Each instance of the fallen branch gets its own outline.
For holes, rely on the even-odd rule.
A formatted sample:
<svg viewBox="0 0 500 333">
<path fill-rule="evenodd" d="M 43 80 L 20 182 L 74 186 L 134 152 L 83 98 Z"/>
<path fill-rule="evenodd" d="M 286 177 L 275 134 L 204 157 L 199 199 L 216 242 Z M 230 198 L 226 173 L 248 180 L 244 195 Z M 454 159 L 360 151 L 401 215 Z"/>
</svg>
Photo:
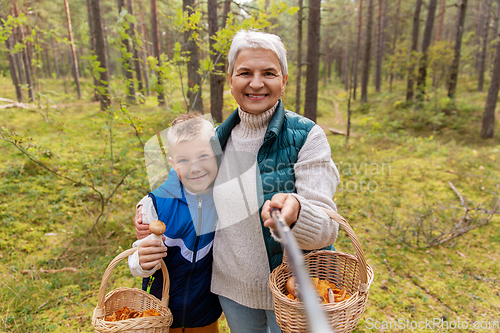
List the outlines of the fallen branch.
<svg viewBox="0 0 500 333">
<path fill-rule="evenodd" d="M 329 131 L 333 133 L 331 134 L 340 135 L 346 136 L 348 135 L 344 132 L 333 128 L 329 128 Z"/>
<path fill-rule="evenodd" d="M 27 103 L 17 102 L 17 101 L 5 98 L 0 98 L 0 101 L 9 103 L 7 104 L 0 105 L 0 109 L 13 108 L 32 109 L 36 109 L 40 108 L 42 109 L 46 107 L 42 106 L 38 106 L 33 104 Z M 57 105 L 51 105 L 50 108 L 57 108 Z"/>
<path fill-rule="evenodd" d="M 48 269 L 48 270 L 40 268 L 39 270 L 24 270 L 20 273 L 25 274 L 30 274 L 36 272 L 46 273 L 51 274 L 67 271 L 75 273 L 79 270 L 73 267 L 63 267 L 65 268 L 57 269 Z"/>
</svg>

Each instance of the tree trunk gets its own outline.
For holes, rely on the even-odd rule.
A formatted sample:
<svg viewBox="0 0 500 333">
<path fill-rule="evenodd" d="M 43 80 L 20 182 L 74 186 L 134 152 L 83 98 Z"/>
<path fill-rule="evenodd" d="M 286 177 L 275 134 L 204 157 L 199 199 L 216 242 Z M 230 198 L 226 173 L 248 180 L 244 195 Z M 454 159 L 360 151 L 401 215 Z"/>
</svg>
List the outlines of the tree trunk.
<svg viewBox="0 0 500 333">
<path fill-rule="evenodd" d="M 496 8 L 494 18 L 493 28 L 493 32 L 491 35 L 490 40 L 488 43 L 490 46 L 498 34 L 499 23 L 500 19 L 500 0 L 496 0 Z M 490 54 L 493 52 L 487 52 L 487 63 L 486 68 L 491 68 L 491 63 L 493 62 L 494 56 L 494 55 Z"/>
<path fill-rule="evenodd" d="M 136 33 L 135 35 L 136 27 L 136 21 L 132 22 L 129 22 L 130 26 L 128 30 L 128 34 L 131 38 L 133 42 L 132 45 L 133 51 L 134 67 L 138 84 L 138 90 L 142 93 L 144 88 L 143 83 L 141 71 L 141 66 L 139 57 L 138 48 L 136 44 Z M 130 15 L 134 16 L 133 4 L 132 0 L 127 0 L 128 11 Z"/>
<path fill-rule="evenodd" d="M 22 103 L 22 92 L 16 69 L 15 60 L 13 54 L 12 55 L 11 50 L 10 35 L 5 41 L 7 50 L 6 53 L 9 63 L 9 68 L 14 87 L 15 87 L 17 100 Z M 3 29 L 4 24 L 3 23 L 3 18 L 4 20 L 3 16 L 0 20 L 0 25 Z"/>
<path fill-rule="evenodd" d="M 73 37 L 71 22 L 70 10 L 69 7 L 68 0 L 64 0 L 65 11 L 66 15 L 68 34 L 69 38 L 72 57 L 73 63 L 73 74 L 77 89 L 78 99 L 81 99 L 81 89 L 80 87 L 78 66 L 76 54 Z"/>
<path fill-rule="evenodd" d="M 24 45 L 22 52 L 21 51 L 22 56 L 22 60 L 24 65 L 24 69 L 26 77 L 26 82 L 28 86 L 28 93 L 29 99 L 32 103 L 35 99 L 33 87 L 33 81 L 31 73 L 31 63 L 29 59 L 27 42 L 25 42 L 23 28 L 20 24 L 17 28 L 19 38 L 18 39 L 19 42 Z M 14 6 L 13 8 L 15 17 L 19 17 L 19 14 L 17 6 L 17 2 L 13 2 Z"/>
<path fill-rule="evenodd" d="M 484 14 L 485 0 L 477 0 L 476 2 L 477 6 L 476 10 L 471 10 L 476 13 L 476 19 L 474 39 L 474 43 L 476 47 L 475 50 L 475 64 L 474 68 L 476 73 L 480 72 L 479 71 L 479 67 L 481 43 L 482 30 L 484 25 Z"/>
<path fill-rule="evenodd" d="M 201 77 L 199 73 L 199 51 L 197 43 L 191 38 L 192 32 L 189 30 L 184 32 L 184 38 L 185 50 L 188 54 L 189 58 L 187 65 L 188 83 L 188 88 L 187 95 L 189 102 L 188 111 L 198 111 L 203 113 L 202 87 L 201 86 Z M 193 0 L 183 0 L 183 5 L 182 9 L 189 17 L 194 13 L 195 1 Z"/>
<path fill-rule="evenodd" d="M 356 95 L 357 85 L 359 61 L 361 49 L 361 40 L 362 20 L 362 16 L 363 0 L 359 0 L 358 19 L 357 34 L 357 38 L 355 56 L 353 68 L 353 100 L 356 100 Z"/>
<path fill-rule="evenodd" d="M 296 85 L 295 108 L 295 112 L 300 114 L 301 108 L 301 79 L 302 73 L 301 68 L 302 70 L 302 44 L 303 40 L 302 36 L 303 8 L 303 0 L 298 0 L 298 5 L 299 9 L 297 15 L 297 45 L 297 64 Z"/>
<path fill-rule="evenodd" d="M 106 53 L 104 35 L 102 21 L 101 17 L 100 0 L 90 0 L 92 13 L 92 20 L 93 30 L 95 34 L 95 53 L 101 69 L 99 79 L 97 82 L 99 91 L 101 106 L 101 110 L 106 110 L 110 106 L 109 89 L 109 75 L 107 67 L 106 57 Z"/>
<path fill-rule="evenodd" d="M 91 0 L 86 0 L 87 6 L 87 11 L 89 26 L 89 37 L 92 54 L 95 55 L 95 34 L 94 27 L 92 23 L 93 22 L 92 11 Z M 92 98 L 91 100 L 94 101 L 99 101 L 100 99 L 97 87 L 99 86 L 98 82 L 98 78 L 93 75 L 92 75 L 94 86 Z M 91 66 L 91 72 L 92 70 L 92 64 Z M 56 65 L 57 67 L 57 63 L 56 61 Z"/>
<path fill-rule="evenodd" d="M 60 72 L 57 55 L 57 51 L 55 45 L 53 36 L 51 36 L 51 47 L 53 55 L 54 60 L 54 64 L 56 75 L 56 79 L 58 79 L 59 80 L 61 75 Z"/>
<path fill-rule="evenodd" d="M 48 77 L 51 78 L 52 78 L 52 74 L 51 61 L 49 51 L 48 45 L 46 43 L 45 50 L 45 54 L 47 61 L 47 65 Z"/>
<path fill-rule="evenodd" d="M 417 98 L 419 101 L 423 100 L 425 93 L 426 80 L 427 70 L 427 61 L 428 57 L 427 50 L 431 42 L 433 26 L 435 18 L 435 13 L 437 5 L 437 0 L 429 0 L 428 11 L 422 44 L 422 57 L 420 60 L 419 70 L 419 74 L 417 82 L 417 91 L 418 89 Z"/>
<path fill-rule="evenodd" d="M 410 62 L 408 70 L 408 76 L 407 87 L 406 100 L 409 101 L 413 99 L 414 95 L 414 79 L 415 57 L 414 53 L 417 51 L 418 39 L 419 31 L 420 13 L 422 2 L 422 0 L 416 0 L 416 5 L 413 19 L 412 42 L 411 47 Z"/>
<path fill-rule="evenodd" d="M 376 41 L 376 62 L 374 79 L 375 87 L 376 92 L 380 92 L 381 85 L 382 65 L 383 58 L 384 24 L 384 15 L 383 15 L 385 8 L 385 0 L 378 0 L 378 13 L 377 18 Z"/>
<path fill-rule="evenodd" d="M 446 7 L 446 0 L 440 0 L 440 7 L 438 19 L 438 23 L 436 35 L 436 42 L 440 41 L 442 37 L 442 32 L 444 19 Z"/>
<path fill-rule="evenodd" d="M 448 85 L 448 97 L 454 99 L 456 91 L 460 58 L 460 52 L 461 48 L 462 38 L 464 27 L 465 16 L 467 4 L 467 0 L 462 0 L 458 7 L 457 19 L 455 40 L 454 57 L 452 65 L 450 71 L 450 77 Z"/>
<path fill-rule="evenodd" d="M 365 47 L 363 63 L 362 75 L 361 90 L 361 103 L 367 103 L 367 90 L 369 78 L 370 65 L 371 55 L 371 40 L 373 20 L 373 0 L 368 0 L 367 21 L 366 31 L 365 36 L 366 40 Z"/>
<path fill-rule="evenodd" d="M 348 8 L 347 10 L 345 24 L 346 33 L 345 38 L 345 43 L 344 48 L 345 46 L 344 55 L 344 65 L 343 70 L 345 78 L 344 81 L 344 88 L 346 92 L 349 91 L 351 78 L 350 79 L 349 72 L 350 47 L 349 42 L 351 37 L 350 34 L 350 24 L 349 20 L 350 12 Z M 328 77 L 330 80 L 330 70 L 328 73 Z"/>
<path fill-rule="evenodd" d="M 481 49 L 479 58 L 479 62 L 478 71 L 479 69 L 478 78 L 478 92 L 482 92 L 483 88 L 484 80 L 484 76 L 486 60 L 486 56 L 488 44 L 489 22 L 490 18 L 490 14 L 492 2 L 491 0 L 485 0 L 484 6 L 485 11 L 483 15 L 485 19 L 481 24 Z"/>
<path fill-rule="evenodd" d="M 152 30 L 152 34 L 153 50 L 154 56 L 157 60 L 159 66 L 161 65 L 160 52 L 159 32 L 158 28 L 157 5 L 157 0 L 151 0 L 151 12 Z M 163 88 L 163 84 L 160 70 L 157 73 L 158 89 L 157 94 L 158 92 L 158 102 L 159 106 L 165 106 L 166 104 Z"/>
<path fill-rule="evenodd" d="M 141 23 L 141 32 L 143 40 L 143 48 L 141 52 L 140 51 L 142 58 L 143 64 L 142 68 L 143 68 L 144 79 L 146 91 L 146 95 L 150 96 L 148 95 L 150 94 L 149 79 L 149 75 L 147 63 L 148 49 L 148 43 L 147 34 L 142 7 L 142 0 L 138 0 L 140 17 Z"/>
<path fill-rule="evenodd" d="M 135 92 L 133 72 L 132 63 L 133 54 L 131 48 L 130 43 L 128 38 L 122 38 L 122 44 L 126 54 L 122 54 L 122 61 L 126 82 L 126 88 L 127 104 L 135 104 L 136 101 L 135 96 Z M 118 10 L 119 15 L 125 8 L 125 4 L 124 0 L 117 0 Z M 131 24 L 132 23 L 128 22 L 129 26 L 126 33 L 130 36 Z"/>
<path fill-rule="evenodd" d="M 318 45 L 320 45 L 320 30 L 321 8 L 321 0 L 309 0 L 308 32 L 307 67 L 304 112 L 304 116 L 316 122 L 317 114 L 317 106 L 318 84 L 319 68 L 320 54 Z"/>
<path fill-rule="evenodd" d="M 489 138 L 493 138 L 494 134 L 495 114 L 495 110 L 497 102 L 500 85 L 500 34 L 497 37 L 497 42 L 496 53 L 491 81 L 485 106 L 482 123 L 481 137 L 484 139 Z"/>
<path fill-rule="evenodd" d="M 214 39 L 217 32 L 218 31 L 217 0 L 208 0 L 208 26 L 210 50 L 210 56 L 214 67 L 210 75 L 210 87 L 211 109 L 211 114 L 217 123 L 222 123 L 223 94 L 224 86 L 224 82 L 220 77 L 225 74 L 219 70 L 221 70 L 220 62 L 221 54 L 214 49 L 215 40 Z M 223 65 L 222 70 L 223 72 L 224 67 Z"/>
</svg>

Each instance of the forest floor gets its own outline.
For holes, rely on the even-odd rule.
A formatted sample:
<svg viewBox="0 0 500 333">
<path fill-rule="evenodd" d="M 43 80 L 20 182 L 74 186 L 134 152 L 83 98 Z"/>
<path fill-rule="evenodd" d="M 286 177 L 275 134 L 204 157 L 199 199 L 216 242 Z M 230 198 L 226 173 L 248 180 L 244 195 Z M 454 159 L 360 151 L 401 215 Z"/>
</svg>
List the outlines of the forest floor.
<svg viewBox="0 0 500 333">
<path fill-rule="evenodd" d="M 369 264 L 375 275 L 366 309 L 355 332 L 435 332 L 473 332 L 500 331 L 500 213 L 492 214 L 500 192 L 500 141 L 498 120 L 496 139 L 481 141 L 479 134 L 486 93 L 475 93 L 472 85 L 462 84 L 454 104 L 441 91 L 433 92 L 427 101 L 416 105 L 405 103 L 403 90 L 369 94 L 369 103 L 362 105 L 357 101 L 352 102 L 351 136 L 346 146 L 346 136 L 329 134 L 329 127 L 346 132 L 348 95 L 338 83 L 320 87 L 318 122 L 325 130 L 342 180 L 334 197 L 339 213 L 347 219 L 359 237 Z M 0 332 L 93 332 L 91 317 L 96 304 L 102 275 L 112 258 L 130 246 L 135 237 L 133 226 L 134 205 L 149 189 L 141 145 L 134 130 L 143 129 L 140 141 L 145 142 L 157 132 L 165 128 L 181 109 L 180 102 L 171 104 L 168 110 L 155 107 L 154 100 L 147 97 L 145 104 L 122 109 L 115 107 L 113 116 L 99 111 L 99 103 L 90 103 L 90 82 L 83 85 L 85 93 L 82 102 L 70 97 L 71 87 L 60 87 L 53 79 L 39 82 L 44 91 L 39 96 L 40 105 L 65 104 L 64 108 L 27 110 L 10 108 L 0 110 L 2 133 L 26 148 L 33 157 L 57 173 L 50 172 L 30 160 L 11 143 L 0 140 Z M 131 276 L 126 265 L 121 263 L 113 272 L 108 291 L 121 286 L 140 287 L 140 279 Z M 100 196 L 108 194 L 126 176 L 103 211 L 104 215 L 93 231 L 88 232 L 101 211 Z M 336 245 L 338 251 L 354 253 L 347 234 L 340 232 Z M 1 97 L 14 99 L 15 95 L 8 78 L 0 78 Z M 294 103 L 293 89 L 289 89 L 284 98 L 285 105 L 292 110 Z M 228 94 L 225 98 L 225 117 L 236 106 Z M 441 240 L 466 227 L 473 229 L 438 245 Z M 77 268 L 73 271 L 40 271 L 68 268 Z M 229 332 L 221 320 L 221 332 Z M 114 159 L 107 157 L 112 145 Z M 465 219 L 464 206 L 470 209 Z M 169 100 L 182 100 L 179 95 Z"/>
</svg>

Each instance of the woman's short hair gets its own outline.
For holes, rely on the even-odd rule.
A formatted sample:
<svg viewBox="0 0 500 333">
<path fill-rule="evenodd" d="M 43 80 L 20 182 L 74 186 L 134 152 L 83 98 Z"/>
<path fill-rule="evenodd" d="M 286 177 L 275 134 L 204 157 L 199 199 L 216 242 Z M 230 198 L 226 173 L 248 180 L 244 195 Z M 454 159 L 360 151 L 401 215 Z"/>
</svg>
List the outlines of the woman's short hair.
<svg viewBox="0 0 500 333">
<path fill-rule="evenodd" d="M 237 56 L 241 50 L 249 48 L 256 49 L 260 48 L 270 50 L 274 52 L 277 55 L 283 76 L 288 74 L 286 51 L 286 49 L 279 36 L 272 34 L 248 30 L 241 30 L 236 33 L 233 39 L 228 56 L 228 73 L 232 76 Z"/>
</svg>

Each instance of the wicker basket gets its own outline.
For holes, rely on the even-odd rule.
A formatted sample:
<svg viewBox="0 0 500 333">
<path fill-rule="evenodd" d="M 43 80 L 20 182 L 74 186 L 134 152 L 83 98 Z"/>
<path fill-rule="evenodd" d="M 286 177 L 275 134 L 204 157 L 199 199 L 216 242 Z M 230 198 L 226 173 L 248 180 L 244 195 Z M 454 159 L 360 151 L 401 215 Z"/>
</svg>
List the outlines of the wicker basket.
<svg viewBox="0 0 500 333">
<path fill-rule="evenodd" d="M 347 233 L 356 251 L 356 256 L 336 251 L 328 251 L 322 250 L 309 253 L 304 256 L 305 263 L 311 277 L 322 279 L 335 283 L 336 287 L 346 290 L 352 296 L 347 300 L 338 303 L 321 305 L 329 321 L 337 333 L 351 332 L 355 328 L 365 309 L 368 297 L 369 288 L 373 280 L 374 274 L 372 269 L 367 263 L 359 241 L 353 230 L 345 219 L 333 211 L 325 210 L 330 217 L 341 225 Z M 308 323 L 303 303 L 285 297 L 286 283 L 291 274 L 290 269 L 285 261 L 270 274 L 269 286 L 273 295 L 274 307 L 278 324 L 284 333 L 308 332 Z"/>
<path fill-rule="evenodd" d="M 123 287 L 115 289 L 105 295 L 109 278 L 112 271 L 120 261 L 137 251 L 137 247 L 125 251 L 116 256 L 108 266 L 102 278 L 101 284 L 98 297 L 98 304 L 94 311 L 92 319 L 92 323 L 96 332 L 101 333 L 122 333 L 126 332 L 141 333 L 168 333 L 173 320 L 173 317 L 168 307 L 169 297 L 169 289 L 170 283 L 167 269 L 162 259 L 161 266 L 163 276 L 163 288 L 161 301 L 154 296 L 140 289 Z M 160 316 L 147 317 L 143 318 L 136 318 L 112 322 L 104 320 L 105 316 L 110 315 L 117 310 L 125 306 L 132 310 L 140 312 L 149 309 L 154 309 L 160 313 Z"/>
</svg>

